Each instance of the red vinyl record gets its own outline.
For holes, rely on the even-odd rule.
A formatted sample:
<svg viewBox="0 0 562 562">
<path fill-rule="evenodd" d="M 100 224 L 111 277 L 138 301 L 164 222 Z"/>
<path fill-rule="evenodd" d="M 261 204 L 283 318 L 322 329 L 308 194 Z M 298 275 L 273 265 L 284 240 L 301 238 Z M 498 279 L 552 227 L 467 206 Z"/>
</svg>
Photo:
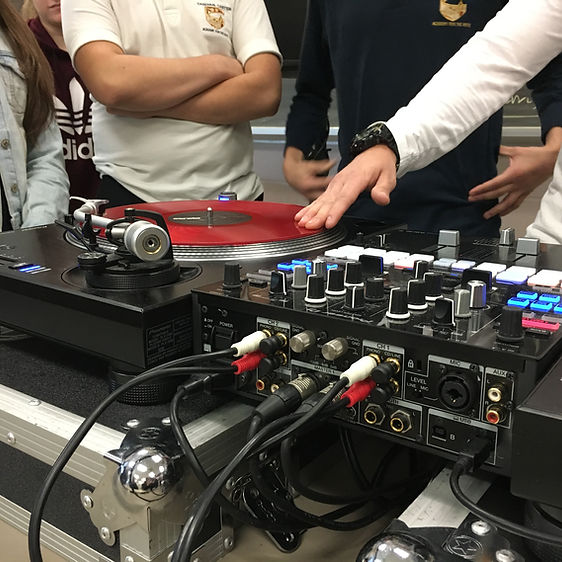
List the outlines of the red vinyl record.
<svg viewBox="0 0 562 562">
<path fill-rule="evenodd" d="M 238 245 L 296 239 L 317 234 L 322 230 L 309 230 L 298 226 L 294 220 L 294 216 L 302 207 L 295 205 L 257 201 L 179 201 L 148 203 L 110 208 L 106 210 L 105 217 L 115 219 L 123 217 L 125 209 L 130 207 L 140 210 L 148 210 L 160 213 L 166 221 L 173 245 L 207 245 L 211 246 Z"/>
<path fill-rule="evenodd" d="M 295 214 L 302 208 L 297 205 L 257 201 L 236 201 L 199 200 L 197 201 L 175 201 L 147 203 L 108 208 L 103 216 L 112 219 L 118 219 L 124 216 L 125 209 L 148 210 L 161 214 L 165 220 L 170 236 L 176 259 L 185 260 L 195 259 L 208 260 L 289 255 L 296 252 L 302 252 L 325 247 L 344 239 L 344 228 L 310 230 L 298 226 L 294 219 Z"/>
</svg>

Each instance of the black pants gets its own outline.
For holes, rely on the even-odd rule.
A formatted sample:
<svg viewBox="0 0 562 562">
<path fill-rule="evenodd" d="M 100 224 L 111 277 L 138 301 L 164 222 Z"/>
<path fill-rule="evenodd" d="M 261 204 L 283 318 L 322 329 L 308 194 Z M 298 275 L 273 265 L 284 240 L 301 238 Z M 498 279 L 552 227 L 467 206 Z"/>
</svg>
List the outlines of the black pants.
<svg viewBox="0 0 562 562">
<path fill-rule="evenodd" d="M 109 207 L 119 206 L 132 205 L 145 202 L 125 188 L 123 185 L 110 176 L 103 175 L 98 189 L 97 198 L 110 200 Z M 263 201 L 264 197 L 263 193 L 254 200 L 259 201 Z"/>
<path fill-rule="evenodd" d="M 9 231 L 13 230 L 11 222 L 11 217 L 8 208 L 6 197 L 2 183 L 0 178 L 0 197 L 1 201 L 0 203 L 2 215 L 2 231 Z"/>
</svg>

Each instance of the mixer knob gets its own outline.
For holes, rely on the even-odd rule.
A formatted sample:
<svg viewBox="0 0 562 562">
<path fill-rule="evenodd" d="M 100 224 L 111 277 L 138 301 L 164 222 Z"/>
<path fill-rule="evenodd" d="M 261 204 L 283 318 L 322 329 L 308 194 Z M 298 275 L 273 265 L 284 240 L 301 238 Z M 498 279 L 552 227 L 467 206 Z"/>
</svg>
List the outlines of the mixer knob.
<svg viewBox="0 0 562 562">
<path fill-rule="evenodd" d="M 454 302 L 452 299 L 442 298 L 438 298 L 435 302 L 435 306 L 433 312 L 433 318 L 432 322 L 437 325 L 444 326 L 454 326 Z"/>
<path fill-rule="evenodd" d="M 428 262 L 424 260 L 417 260 L 414 262 L 413 273 L 414 278 L 419 279 L 423 279 L 425 274 L 425 273 L 429 271 L 429 262 Z"/>
<path fill-rule="evenodd" d="M 424 280 L 419 278 L 411 279 L 408 283 L 407 293 L 408 297 L 408 308 L 412 310 L 421 311 L 425 310 L 429 307 L 426 301 L 426 285 Z"/>
<path fill-rule="evenodd" d="M 424 274 L 424 278 L 426 285 L 426 300 L 430 301 L 434 301 L 438 298 L 442 296 L 442 286 L 443 278 L 442 274 L 434 272 L 428 272 Z"/>
<path fill-rule="evenodd" d="M 290 338 L 289 343 L 290 348 L 293 352 L 298 354 L 302 353 L 308 349 L 316 343 L 316 338 L 315 333 L 309 330 L 306 330 L 295 335 Z"/>
<path fill-rule="evenodd" d="M 410 317 L 410 313 L 408 309 L 408 299 L 407 290 L 404 288 L 393 288 L 390 293 L 390 298 L 389 307 L 386 313 L 387 317 L 392 320 L 405 320 Z"/>
<path fill-rule="evenodd" d="M 229 290 L 239 289 L 241 287 L 240 270 L 240 264 L 232 262 L 228 262 L 224 264 L 223 287 L 224 289 Z"/>
<path fill-rule="evenodd" d="M 359 261 L 362 266 L 362 272 L 363 276 L 368 277 L 378 277 L 382 275 L 384 271 L 384 264 L 382 256 L 376 256 L 368 254 L 363 254 L 359 256 Z"/>
<path fill-rule="evenodd" d="M 306 289 L 307 285 L 307 273 L 305 265 L 296 265 L 293 270 L 292 288 L 296 290 L 302 290 Z"/>
<path fill-rule="evenodd" d="M 455 318 L 466 318 L 471 316 L 470 307 L 470 291 L 466 289 L 458 288 L 454 290 L 455 314 Z"/>
<path fill-rule="evenodd" d="M 336 338 L 329 341 L 322 346 L 321 351 L 322 355 L 325 359 L 329 361 L 333 361 L 343 356 L 348 350 L 348 341 L 344 338 Z"/>
<path fill-rule="evenodd" d="M 522 309 L 505 305 L 502 309 L 502 311 L 499 330 L 497 334 L 497 339 L 500 341 L 510 343 L 516 343 L 521 342 L 524 338 L 525 332 L 522 325 Z"/>
<path fill-rule="evenodd" d="M 344 283 L 346 287 L 351 286 L 363 286 L 363 277 L 362 266 L 360 262 L 354 261 L 350 261 L 346 263 L 345 272 L 345 279 Z"/>
<path fill-rule="evenodd" d="M 305 302 L 310 305 L 317 306 L 323 305 L 327 301 L 324 288 L 324 278 L 317 275 L 309 275 L 307 281 L 307 289 L 305 298 Z"/>
<path fill-rule="evenodd" d="M 274 271 L 271 273 L 270 286 L 270 295 L 274 297 L 281 297 L 287 295 L 287 282 L 286 273 L 283 271 Z"/>
<path fill-rule="evenodd" d="M 471 309 L 481 309 L 486 307 L 486 284 L 482 281 L 474 280 L 470 280 L 467 285 L 470 292 L 470 301 L 469 305 Z"/>
<path fill-rule="evenodd" d="M 364 288 L 359 286 L 349 286 L 346 291 L 345 304 L 345 308 L 353 312 L 363 310 L 365 307 L 365 299 Z"/>
<path fill-rule="evenodd" d="M 384 279 L 380 277 L 370 277 L 366 280 L 365 293 L 365 298 L 367 302 L 379 302 L 385 300 L 384 283 Z"/>
<path fill-rule="evenodd" d="M 317 275 L 323 278 L 324 279 L 326 279 L 327 275 L 327 264 L 325 260 L 321 259 L 316 259 L 312 261 L 312 274 Z"/>
<path fill-rule="evenodd" d="M 326 294 L 331 297 L 343 296 L 346 292 L 344 284 L 344 269 L 337 267 L 339 268 L 332 268 L 328 270 L 327 279 L 327 283 Z"/>
</svg>

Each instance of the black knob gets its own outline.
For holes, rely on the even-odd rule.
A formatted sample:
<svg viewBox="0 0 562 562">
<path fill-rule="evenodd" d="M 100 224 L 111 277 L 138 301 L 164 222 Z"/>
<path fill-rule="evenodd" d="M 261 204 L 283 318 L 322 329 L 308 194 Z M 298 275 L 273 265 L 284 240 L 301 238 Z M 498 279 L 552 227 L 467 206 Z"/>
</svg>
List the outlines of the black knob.
<svg viewBox="0 0 562 562">
<path fill-rule="evenodd" d="M 408 287 L 407 291 L 408 295 L 408 307 L 412 310 L 424 310 L 428 308 L 426 300 L 426 285 L 425 280 L 417 278 L 415 279 L 411 279 L 408 283 Z"/>
<path fill-rule="evenodd" d="M 316 259 L 312 261 L 312 269 L 311 273 L 319 276 L 323 278 L 324 279 L 326 279 L 327 275 L 327 264 L 325 260 L 320 259 Z"/>
<path fill-rule="evenodd" d="M 379 404 L 383 404 L 387 402 L 394 394 L 395 389 L 389 382 L 384 382 L 379 384 L 372 390 L 370 394 L 370 398 L 374 403 Z"/>
<path fill-rule="evenodd" d="M 344 284 L 344 269 L 337 267 L 339 268 L 332 268 L 328 270 L 328 274 L 326 291 L 326 295 L 333 297 L 338 296 L 343 296 L 346 292 Z"/>
<path fill-rule="evenodd" d="M 345 280 L 344 282 L 346 286 L 359 285 L 363 285 L 363 279 L 362 266 L 360 262 L 354 261 L 350 261 L 346 263 L 345 272 Z"/>
<path fill-rule="evenodd" d="M 351 286 L 346 289 L 345 304 L 345 309 L 352 311 L 359 311 L 365 309 L 365 301 L 364 288 L 360 286 Z"/>
<path fill-rule="evenodd" d="M 438 298 L 442 296 L 442 288 L 443 278 L 442 274 L 434 272 L 428 272 L 424 274 L 424 278 L 426 285 L 426 300 L 430 301 L 434 301 Z"/>
<path fill-rule="evenodd" d="M 454 300 L 445 298 L 439 298 L 435 300 L 435 304 L 433 314 L 433 318 L 432 322 L 437 325 L 442 326 L 454 326 L 454 317 L 455 309 Z"/>
<path fill-rule="evenodd" d="M 376 256 L 367 254 L 363 254 L 359 256 L 359 262 L 361 263 L 363 276 L 368 277 L 378 277 L 382 275 L 384 270 L 384 264 L 382 256 Z"/>
<path fill-rule="evenodd" d="M 365 298 L 367 302 L 379 302 L 385 300 L 384 283 L 384 279 L 381 277 L 370 277 L 366 280 L 365 293 Z"/>
<path fill-rule="evenodd" d="M 500 341 L 510 343 L 516 343 L 521 342 L 524 338 L 525 332 L 522 323 L 522 309 L 505 305 L 502 310 L 499 330 L 497 334 L 497 339 Z"/>
<path fill-rule="evenodd" d="M 287 282 L 286 273 L 283 271 L 274 271 L 271 273 L 270 288 L 270 294 L 273 296 L 285 296 L 287 293 Z"/>
<path fill-rule="evenodd" d="M 317 275 L 309 275 L 307 281 L 307 289 L 305 298 L 305 302 L 310 305 L 322 305 L 327 301 L 324 288 L 324 278 Z"/>
<path fill-rule="evenodd" d="M 428 272 L 429 268 L 429 262 L 428 262 L 424 260 L 417 260 L 414 262 L 413 273 L 414 278 L 419 279 L 423 279 L 426 272 Z"/>
<path fill-rule="evenodd" d="M 223 284 L 223 288 L 229 290 L 236 289 L 241 287 L 240 270 L 240 266 L 238 263 L 228 262 L 224 264 Z"/>
<path fill-rule="evenodd" d="M 408 309 L 408 299 L 407 290 L 404 288 L 393 288 L 390 293 L 390 298 L 389 307 L 386 313 L 387 317 L 393 320 L 405 320 L 410 317 L 410 313 Z"/>
</svg>

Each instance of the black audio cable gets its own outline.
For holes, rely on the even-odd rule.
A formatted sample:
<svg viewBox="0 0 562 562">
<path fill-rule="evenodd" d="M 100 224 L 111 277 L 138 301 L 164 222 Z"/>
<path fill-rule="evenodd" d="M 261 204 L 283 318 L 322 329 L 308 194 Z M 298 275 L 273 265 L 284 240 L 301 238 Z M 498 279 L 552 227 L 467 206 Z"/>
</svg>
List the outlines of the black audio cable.
<svg viewBox="0 0 562 562">
<path fill-rule="evenodd" d="M 200 392 L 212 390 L 231 383 L 232 378 L 219 373 L 215 373 L 194 381 L 181 385 L 173 398 L 170 407 L 170 415 L 171 427 L 181 449 L 186 458 L 188 463 L 194 474 L 204 488 L 208 486 L 211 480 L 197 457 L 195 452 L 183 430 L 181 421 L 179 417 L 179 406 L 182 400 L 189 396 Z M 218 504 L 223 510 L 236 519 L 245 524 L 269 531 L 294 532 L 296 527 L 270 523 L 253 517 L 248 513 L 239 509 L 229 502 L 222 494 L 218 494 L 215 499 Z"/>
<path fill-rule="evenodd" d="M 31 562 L 43 562 L 40 547 L 40 527 L 46 502 L 54 484 L 60 473 L 89 431 L 103 412 L 124 393 L 136 386 L 168 374 L 168 369 L 184 365 L 184 371 L 186 375 L 203 372 L 207 369 L 216 372 L 222 370 L 215 368 L 187 367 L 196 362 L 204 363 L 233 356 L 237 350 L 230 348 L 224 350 L 177 359 L 150 369 L 138 375 L 108 395 L 80 425 L 65 446 L 51 467 L 36 497 L 31 513 L 28 534 L 28 547 Z M 222 367 L 231 374 L 234 369 L 230 367 Z"/>
<path fill-rule="evenodd" d="M 549 544 L 558 547 L 562 547 L 562 536 L 533 530 L 494 514 L 487 512 L 465 495 L 460 486 L 460 477 L 477 469 L 485 462 L 489 455 L 492 445 L 489 440 L 483 437 L 477 437 L 469 442 L 468 447 L 462 451 L 451 472 L 449 481 L 451 489 L 454 495 L 461 504 L 478 517 L 493 524 L 498 527 L 513 534 L 529 540 Z"/>
<path fill-rule="evenodd" d="M 234 470 L 252 454 L 257 454 L 280 442 L 284 438 L 305 426 L 321 414 L 325 408 L 327 414 L 331 415 L 332 411 L 329 406 L 333 399 L 349 383 L 345 377 L 336 382 L 333 386 L 312 409 L 303 414 L 291 414 L 272 421 L 251 438 L 230 462 L 215 478 L 199 497 L 191 516 L 182 529 L 173 554 L 171 562 L 182 562 L 187 561 L 192 553 L 195 540 L 203 525 L 215 496 L 219 493 Z"/>
<path fill-rule="evenodd" d="M 357 485 L 362 490 L 369 490 L 370 484 L 361 465 L 356 449 L 354 445 L 351 433 L 348 428 L 338 427 L 338 434 L 340 443 L 348 464 L 351 470 Z"/>
</svg>

